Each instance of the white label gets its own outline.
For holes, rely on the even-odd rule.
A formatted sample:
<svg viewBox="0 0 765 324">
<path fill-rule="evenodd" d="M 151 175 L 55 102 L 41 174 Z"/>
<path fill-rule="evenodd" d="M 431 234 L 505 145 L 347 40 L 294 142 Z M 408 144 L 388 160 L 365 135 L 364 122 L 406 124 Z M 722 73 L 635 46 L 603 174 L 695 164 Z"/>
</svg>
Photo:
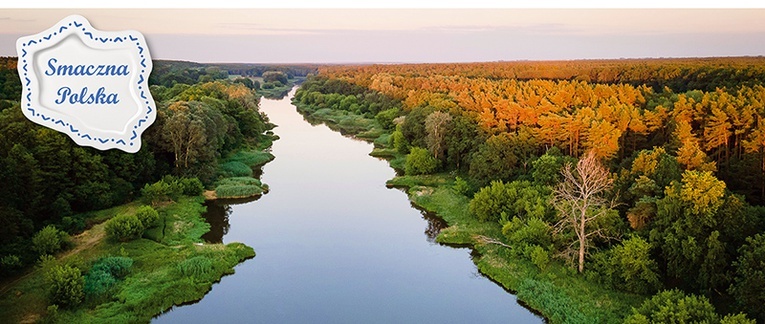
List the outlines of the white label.
<svg viewBox="0 0 765 324">
<path fill-rule="evenodd" d="M 18 68 L 23 87 L 21 107 L 26 117 L 34 122 L 67 134 L 79 145 L 105 150 L 115 148 L 135 154 L 140 148 L 142 132 L 154 122 L 156 114 L 154 101 L 149 91 L 148 78 L 153 65 L 143 34 L 132 30 L 115 32 L 100 31 L 92 27 L 83 16 L 73 15 L 62 20 L 49 29 L 38 34 L 19 38 L 17 42 Z"/>
</svg>

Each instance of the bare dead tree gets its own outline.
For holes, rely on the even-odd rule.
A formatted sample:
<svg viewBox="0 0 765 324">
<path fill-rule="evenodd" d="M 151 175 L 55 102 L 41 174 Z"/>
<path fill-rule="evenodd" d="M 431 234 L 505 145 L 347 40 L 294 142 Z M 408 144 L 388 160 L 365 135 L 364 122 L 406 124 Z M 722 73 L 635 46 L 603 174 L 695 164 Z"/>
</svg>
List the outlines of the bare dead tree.
<svg viewBox="0 0 765 324">
<path fill-rule="evenodd" d="M 595 220 L 606 215 L 611 208 L 615 207 L 614 201 L 609 201 L 604 194 L 611 188 L 613 181 L 606 170 L 597 159 L 593 151 L 589 151 L 577 164 L 575 168 L 571 163 L 566 164 L 562 170 L 563 181 L 553 191 L 553 203 L 561 218 L 554 228 L 556 232 L 572 230 L 576 233 L 577 240 L 570 245 L 564 253 L 572 254 L 576 253 L 578 257 L 578 271 L 582 272 L 584 268 L 584 261 L 587 250 L 593 237 L 598 236 L 604 237 L 602 229 L 592 225 Z"/>
<path fill-rule="evenodd" d="M 425 128 L 427 133 L 426 142 L 429 149 L 436 159 L 440 159 L 440 156 L 443 154 L 445 145 L 445 137 L 451 124 L 452 118 L 448 112 L 436 111 L 426 117 L 425 124 Z"/>
</svg>

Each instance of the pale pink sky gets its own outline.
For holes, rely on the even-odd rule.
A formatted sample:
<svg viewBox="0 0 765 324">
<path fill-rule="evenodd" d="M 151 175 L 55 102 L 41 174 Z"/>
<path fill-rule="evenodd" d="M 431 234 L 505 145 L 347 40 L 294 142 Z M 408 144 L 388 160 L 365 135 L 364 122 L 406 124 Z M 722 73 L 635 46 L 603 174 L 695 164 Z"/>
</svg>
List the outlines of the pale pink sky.
<svg viewBox="0 0 765 324">
<path fill-rule="evenodd" d="M 186 60 L 202 62 L 305 62 L 328 63 L 359 62 L 430 62 L 577 59 L 635 57 L 750 56 L 765 55 L 765 9 L 447 9 L 245 9 L 229 10 L 207 9 L 186 10 L 182 9 L 151 10 L 85 9 L 0 9 L 0 56 L 14 56 L 16 38 L 44 30 L 70 14 L 79 14 L 88 18 L 93 26 L 102 30 L 134 29 L 142 32 L 148 40 L 153 58 Z"/>
</svg>

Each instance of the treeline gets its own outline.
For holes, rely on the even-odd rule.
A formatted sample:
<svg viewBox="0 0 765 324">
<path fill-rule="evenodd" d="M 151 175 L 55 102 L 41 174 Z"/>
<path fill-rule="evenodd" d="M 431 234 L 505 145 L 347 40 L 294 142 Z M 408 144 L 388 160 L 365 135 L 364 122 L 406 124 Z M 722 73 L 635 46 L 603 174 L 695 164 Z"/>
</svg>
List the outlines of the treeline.
<svg viewBox="0 0 765 324">
<path fill-rule="evenodd" d="M 684 92 L 692 90 L 713 91 L 717 88 L 731 88 L 743 85 L 750 86 L 765 84 L 765 57 L 753 57 L 688 58 L 682 59 L 631 59 L 609 60 L 547 61 L 524 61 L 502 62 L 424 64 L 347 66 L 322 66 L 319 73 L 326 76 L 340 76 L 352 78 L 356 81 L 368 83 L 372 76 L 382 73 L 386 73 L 409 77 L 416 77 L 422 75 L 448 75 L 469 78 L 481 78 L 493 80 L 511 79 L 520 80 L 563 80 L 610 84 L 622 83 L 637 86 L 646 85 L 660 92 L 666 86 L 676 92 Z"/>
<path fill-rule="evenodd" d="M 226 64 L 215 64 L 219 67 L 226 70 L 229 74 L 236 75 L 240 75 L 250 77 L 262 77 L 264 73 L 271 71 L 281 72 L 288 76 L 291 79 L 295 77 L 305 77 L 312 74 L 316 74 L 319 66 L 314 64 L 255 64 L 233 63 Z"/>
<path fill-rule="evenodd" d="M 36 260 L 38 255 L 30 249 L 32 235 L 48 224 L 72 233 L 80 231 L 86 226 L 84 212 L 101 209 L 131 201 L 139 196 L 141 190 L 169 175 L 185 178 L 197 178 L 206 185 L 212 184 L 219 175 L 218 161 L 232 151 L 247 146 L 255 146 L 268 138 L 263 134 L 274 126 L 258 110 L 259 99 L 252 90 L 241 84 L 221 80 L 190 85 L 178 82 L 171 87 L 152 85 L 151 90 L 157 109 L 157 120 L 143 135 L 144 144 L 139 152 L 130 154 L 115 150 L 101 151 L 76 145 L 66 135 L 32 123 L 23 116 L 18 101 L 9 101 L 0 112 L 0 179 L 4 179 L 0 191 L 0 259 L 7 261 L 2 264 L 2 275 L 6 275 Z"/>
<path fill-rule="evenodd" d="M 761 84 L 759 58 L 743 59 L 553 62 L 398 65 L 323 68 L 319 76 L 306 82 L 295 96 L 297 103 L 350 111 L 372 117 L 389 129 L 391 146 L 406 157 L 406 174 L 458 173 L 454 190 L 471 197 L 470 212 L 479 221 L 500 223 L 504 237 L 500 238 L 517 255 L 532 261 L 544 270 L 555 259 L 576 267 L 588 278 L 618 290 L 647 295 L 659 293 L 631 315 L 630 321 L 668 321 L 685 316 L 685 321 L 721 322 L 721 314 L 742 312 L 764 322 L 765 284 L 762 280 L 765 267 L 756 261 L 765 258 L 765 210 L 762 206 L 765 189 L 765 127 L 761 121 L 765 114 L 765 88 Z M 600 192 L 587 194 L 583 201 L 576 193 L 577 183 L 588 179 L 586 172 L 596 173 L 605 165 Z M 698 71 L 719 75 L 755 73 L 753 77 L 727 79 L 723 89 L 717 79 L 700 78 Z M 653 81 L 666 85 L 681 79 L 699 82 L 691 87 L 654 87 Z M 620 78 L 593 78 L 586 71 L 620 71 Z M 375 110 L 361 110 L 383 100 L 387 105 Z M 743 320 L 746 315 L 730 316 L 724 321 Z M 626 72 L 651 71 L 640 78 Z M 570 217 L 574 210 L 581 210 L 581 218 Z M 590 201 L 584 208 L 576 203 Z M 386 99 L 363 100 L 380 96 Z"/>
<path fill-rule="evenodd" d="M 265 64 L 209 64 L 181 61 L 155 60 L 153 71 L 149 79 L 150 85 L 162 85 L 167 87 L 171 87 L 177 83 L 188 84 L 194 84 L 200 82 L 208 82 L 223 79 L 227 79 L 231 76 L 239 76 L 240 82 L 246 82 L 251 77 L 263 77 L 265 82 L 277 81 L 272 79 L 274 74 L 285 77 L 285 80 L 280 80 L 282 84 L 287 85 L 287 79 L 292 79 L 296 77 L 305 77 L 310 74 L 315 74 L 317 70 L 317 66 L 300 64 L 291 65 Z M 255 86 L 249 83 L 248 86 L 253 89 L 258 89 L 260 85 Z"/>
</svg>

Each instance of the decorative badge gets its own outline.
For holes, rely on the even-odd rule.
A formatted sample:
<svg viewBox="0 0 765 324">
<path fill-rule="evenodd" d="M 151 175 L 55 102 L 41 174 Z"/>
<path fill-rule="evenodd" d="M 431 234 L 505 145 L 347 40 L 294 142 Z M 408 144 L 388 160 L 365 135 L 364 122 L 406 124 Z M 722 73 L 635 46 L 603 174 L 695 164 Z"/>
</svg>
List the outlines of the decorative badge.
<svg viewBox="0 0 765 324">
<path fill-rule="evenodd" d="M 143 35 L 135 30 L 109 32 L 97 30 L 82 16 L 72 15 L 62 20 L 49 29 L 39 34 L 19 38 L 17 42 L 18 68 L 23 87 L 21 107 L 26 117 L 34 122 L 67 134 L 79 145 L 94 147 L 101 150 L 116 148 L 133 154 L 140 149 L 142 132 L 154 122 L 156 114 L 154 102 L 149 90 L 148 77 L 152 69 L 152 61 Z"/>
</svg>

